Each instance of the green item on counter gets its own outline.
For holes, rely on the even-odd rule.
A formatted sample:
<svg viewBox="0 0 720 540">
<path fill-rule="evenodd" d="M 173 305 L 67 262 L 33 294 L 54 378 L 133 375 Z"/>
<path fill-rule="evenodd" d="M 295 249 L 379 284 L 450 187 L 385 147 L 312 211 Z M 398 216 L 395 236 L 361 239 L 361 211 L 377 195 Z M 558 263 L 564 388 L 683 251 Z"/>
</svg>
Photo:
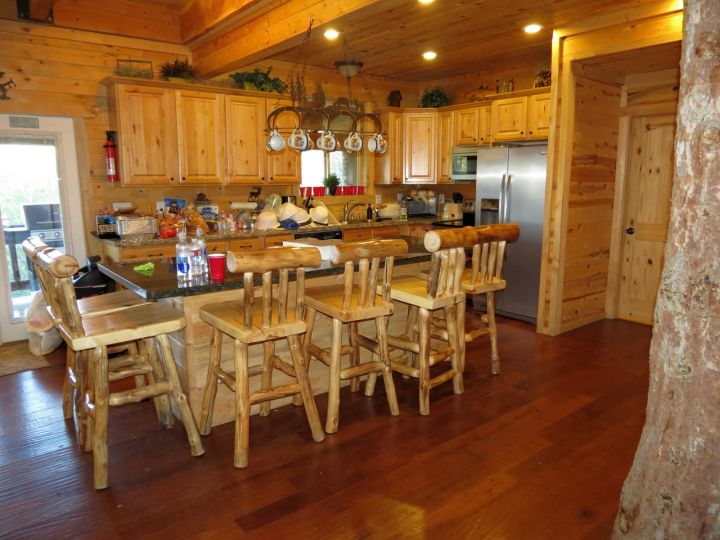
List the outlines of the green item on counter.
<svg viewBox="0 0 720 540">
<path fill-rule="evenodd" d="M 147 262 L 142 264 L 141 264 L 134 267 L 133 270 L 146 276 L 152 276 L 154 272 L 155 266 L 153 262 Z"/>
</svg>

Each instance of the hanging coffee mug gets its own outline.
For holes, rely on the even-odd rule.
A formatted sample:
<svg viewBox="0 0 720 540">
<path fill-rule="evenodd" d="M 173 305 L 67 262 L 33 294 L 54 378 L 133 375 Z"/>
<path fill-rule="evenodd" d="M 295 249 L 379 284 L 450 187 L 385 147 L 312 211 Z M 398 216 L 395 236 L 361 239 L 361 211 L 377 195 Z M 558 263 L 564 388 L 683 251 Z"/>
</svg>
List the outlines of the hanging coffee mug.
<svg viewBox="0 0 720 540">
<path fill-rule="evenodd" d="M 374 153 L 378 152 L 379 144 L 379 137 L 381 138 L 380 134 L 377 133 L 368 139 L 367 143 L 367 147 L 370 152 Z"/>
<path fill-rule="evenodd" d="M 363 143 L 362 139 L 357 132 L 352 132 L 347 137 L 344 142 L 344 147 L 350 152 L 358 152 L 362 149 Z"/>
<path fill-rule="evenodd" d="M 284 139 L 280 134 L 277 128 L 272 130 L 267 143 L 268 148 L 272 151 L 282 151 L 285 147 L 285 143 Z"/>
<path fill-rule="evenodd" d="M 325 131 L 322 136 L 318 138 L 317 143 L 317 147 L 322 150 L 326 152 L 331 152 L 335 150 L 337 146 L 337 141 L 331 131 Z"/>
<path fill-rule="evenodd" d="M 299 151 L 303 151 L 307 149 L 309 139 L 307 134 L 300 128 L 295 128 L 288 138 L 288 145 L 292 148 Z"/>
</svg>

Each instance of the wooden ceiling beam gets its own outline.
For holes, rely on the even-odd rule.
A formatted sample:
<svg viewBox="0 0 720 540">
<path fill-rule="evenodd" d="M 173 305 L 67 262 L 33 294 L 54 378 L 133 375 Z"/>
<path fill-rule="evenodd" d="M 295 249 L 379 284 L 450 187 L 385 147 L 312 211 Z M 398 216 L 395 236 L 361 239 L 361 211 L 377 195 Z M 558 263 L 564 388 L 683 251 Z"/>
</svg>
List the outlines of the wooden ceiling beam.
<svg viewBox="0 0 720 540">
<path fill-rule="evenodd" d="M 301 44 L 311 19 L 316 21 L 314 27 L 315 31 L 321 31 L 322 27 L 338 21 L 349 15 L 387 9 L 392 6 L 402 4 L 404 0 L 348 0 L 328 2 L 327 0 L 287 0 L 273 10 L 266 12 L 261 16 L 248 21 L 197 47 L 193 47 L 193 63 L 203 78 L 219 75 L 278 54 Z"/>
<path fill-rule="evenodd" d="M 220 1 L 214 0 L 194 0 L 184 11 L 180 16 L 180 26 L 183 43 L 189 43 L 222 26 L 226 27 L 241 22 L 240 19 L 245 19 L 256 14 L 264 8 L 270 8 L 269 4 L 275 4 L 279 3 L 266 0 L 228 0 Z"/>
</svg>

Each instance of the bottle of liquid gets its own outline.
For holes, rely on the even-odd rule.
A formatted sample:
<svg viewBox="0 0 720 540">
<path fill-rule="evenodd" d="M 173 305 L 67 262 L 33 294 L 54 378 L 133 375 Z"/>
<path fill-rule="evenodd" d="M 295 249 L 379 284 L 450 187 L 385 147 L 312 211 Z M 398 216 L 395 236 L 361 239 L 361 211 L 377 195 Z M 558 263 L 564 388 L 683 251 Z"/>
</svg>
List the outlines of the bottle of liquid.
<svg viewBox="0 0 720 540">
<path fill-rule="evenodd" d="M 372 207 L 370 203 L 368 203 L 366 211 L 366 217 L 369 222 L 373 220 L 373 211 Z"/>
<path fill-rule="evenodd" d="M 187 282 L 190 278 L 190 247 L 187 242 L 185 231 L 181 231 L 178 236 L 178 242 L 176 245 L 176 259 L 177 277 L 179 282 Z"/>
<path fill-rule="evenodd" d="M 205 272 L 205 262 L 206 258 L 205 253 L 206 248 L 204 239 L 202 237 L 202 229 L 198 228 L 196 232 L 196 236 L 193 240 L 191 246 L 191 258 L 190 262 L 191 270 L 191 276 L 202 276 Z"/>
</svg>

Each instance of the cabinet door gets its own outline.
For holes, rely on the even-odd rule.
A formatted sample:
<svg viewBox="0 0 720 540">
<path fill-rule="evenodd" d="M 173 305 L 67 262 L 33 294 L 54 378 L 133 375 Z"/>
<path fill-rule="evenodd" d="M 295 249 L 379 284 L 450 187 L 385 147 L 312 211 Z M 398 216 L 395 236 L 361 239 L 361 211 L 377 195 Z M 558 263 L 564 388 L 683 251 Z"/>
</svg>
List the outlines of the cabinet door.
<svg viewBox="0 0 720 540">
<path fill-rule="evenodd" d="M 528 100 L 527 133 L 529 138 L 538 138 L 543 139 L 549 137 L 550 127 L 550 114 L 551 108 L 550 93 L 542 94 L 530 96 Z"/>
<path fill-rule="evenodd" d="M 282 151 L 276 152 L 265 152 L 268 156 L 268 171 L 267 182 L 277 184 L 287 185 L 300 183 L 301 170 L 300 161 L 300 152 L 287 147 L 287 139 L 285 147 Z M 281 130 L 281 134 L 286 137 L 291 129 L 296 128 L 297 118 L 293 113 L 286 112 L 279 115 L 277 119 L 277 127 Z M 266 100 L 267 113 L 270 113 L 276 106 L 276 100 Z M 290 105 L 290 102 L 279 102 L 278 106 Z"/>
<path fill-rule="evenodd" d="M 436 183 L 436 146 L 437 112 L 422 113 L 405 113 L 404 118 L 404 147 L 405 183 Z"/>
<path fill-rule="evenodd" d="M 488 105 L 479 109 L 479 144 L 484 145 L 491 144 L 492 140 L 492 107 Z"/>
<path fill-rule="evenodd" d="M 293 241 L 295 238 L 294 234 L 284 234 L 282 235 L 269 235 L 264 237 L 264 247 L 267 248 L 271 247 L 282 246 L 284 241 Z"/>
<path fill-rule="evenodd" d="M 233 251 L 254 250 L 262 249 L 263 245 L 262 238 L 260 237 L 245 237 L 229 240 L 228 247 L 229 251 Z"/>
<path fill-rule="evenodd" d="M 387 151 L 383 154 L 375 154 L 373 159 L 375 160 L 375 171 L 374 180 L 376 184 L 400 184 L 403 180 L 403 118 L 402 113 L 396 112 L 387 112 L 382 115 L 383 126 L 387 134 Z"/>
<path fill-rule="evenodd" d="M 373 237 L 373 232 L 372 228 L 367 228 L 355 229 L 343 230 L 343 241 L 358 241 L 372 239 Z"/>
<path fill-rule="evenodd" d="M 441 112 L 438 116 L 438 145 L 437 149 L 438 157 L 437 161 L 438 165 L 437 180 L 439 183 L 446 182 L 450 182 L 452 161 L 452 152 L 454 133 L 453 127 L 454 115 L 452 112 Z"/>
<path fill-rule="evenodd" d="M 224 96 L 216 94 L 186 90 L 177 90 L 176 95 L 178 121 L 177 126 L 183 184 L 221 184 L 226 175 Z"/>
<path fill-rule="evenodd" d="M 380 227 L 375 227 L 373 230 L 373 238 L 386 239 L 400 238 L 402 231 L 400 226 L 382 226 Z"/>
<path fill-rule="evenodd" d="M 179 171 L 176 118 L 174 92 L 170 89 L 128 85 L 118 85 L 116 89 L 118 120 L 120 163 L 122 169 L 121 180 L 124 185 L 146 185 L 171 184 L 179 180 Z"/>
<path fill-rule="evenodd" d="M 493 141 L 506 140 L 521 140 L 526 138 L 527 97 L 512 98 L 497 100 L 492 103 L 492 137 Z"/>
<path fill-rule="evenodd" d="M 265 145 L 265 138 L 264 129 L 266 118 L 265 99 L 241 96 L 225 96 L 225 105 L 229 183 L 233 184 L 256 184 L 265 180 L 268 155 Z"/>
<path fill-rule="evenodd" d="M 480 108 L 473 107 L 468 109 L 454 111 L 455 123 L 454 145 L 474 145 L 478 144 Z"/>
</svg>

